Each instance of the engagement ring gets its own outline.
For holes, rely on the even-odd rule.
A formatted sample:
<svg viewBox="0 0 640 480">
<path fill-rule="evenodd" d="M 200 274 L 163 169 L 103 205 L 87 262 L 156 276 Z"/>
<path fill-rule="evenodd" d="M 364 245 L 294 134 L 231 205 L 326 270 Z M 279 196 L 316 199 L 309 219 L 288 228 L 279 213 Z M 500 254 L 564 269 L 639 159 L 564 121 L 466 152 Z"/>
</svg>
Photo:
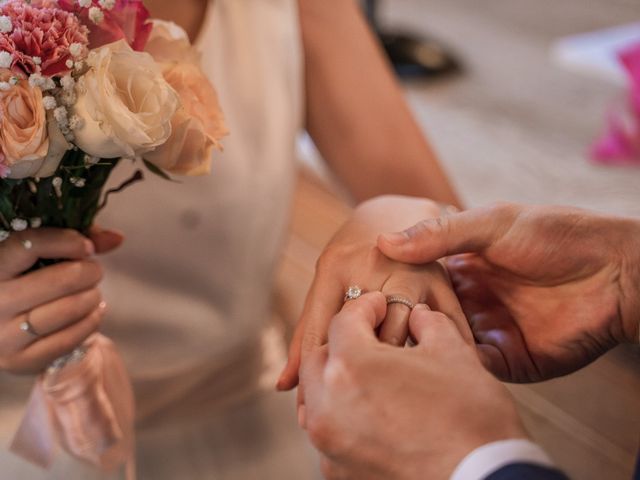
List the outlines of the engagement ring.
<svg viewBox="0 0 640 480">
<path fill-rule="evenodd" d="M 30 334 L 35 337 L 40 337 L 39 333 L 35 330 L 33 326 L 29 320 L 29 314 L 27 314 L 27 319 L 21 322 L 19 326 L 20 330 L 21 330 Z"/>
<path fill-rule="evenodd" d="M 354 300 L 360 297 L 363 293 L 362 289 L 358 286 L 350 286 L 346 292 L 344 297 L 344 301 L 345 303 L 349 301 Z"/>
</svg>

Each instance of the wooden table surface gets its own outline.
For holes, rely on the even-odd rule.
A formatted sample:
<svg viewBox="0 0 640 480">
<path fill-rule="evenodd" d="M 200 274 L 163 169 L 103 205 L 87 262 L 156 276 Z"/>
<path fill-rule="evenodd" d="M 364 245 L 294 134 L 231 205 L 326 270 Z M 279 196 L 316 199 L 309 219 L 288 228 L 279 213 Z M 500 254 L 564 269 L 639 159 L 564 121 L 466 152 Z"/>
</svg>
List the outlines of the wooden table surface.
<svg viewBox="0 0 640 480">
<path fill-rule="evenodd" d="M 586 154 L 590 143 L 601 129 L 606 107 L 622 93 L 609 83 L 563 70 L 552 62 L 549 52 L 554 41 L 561 36 L 640 20 L 640 0 L 388 0 L 383 3 L 383 23 L 444 39 L 459 55 L 467 67 L 463 76 L 433 84 L 407 84 L 407 95 L 418 118 L 431 139 L 467 205 L 474 206 L 498 200 L 575 205 L 611 213 L 640 216 L 640 168 L 607 168 L 589 163 Z M 541 384 L 511 387 L 530 432 L 574 479 L 629 479 L 640 440 L 640 349 L 632 347 L 617 349 L 577 374 Z M 292 319 L 297 315 L 312 275 L 314 259 L 350 210 L 327 187 L 303 175 L 293 218 L 293 228 L 280 278 L 281 303 Z"/>
</svg>

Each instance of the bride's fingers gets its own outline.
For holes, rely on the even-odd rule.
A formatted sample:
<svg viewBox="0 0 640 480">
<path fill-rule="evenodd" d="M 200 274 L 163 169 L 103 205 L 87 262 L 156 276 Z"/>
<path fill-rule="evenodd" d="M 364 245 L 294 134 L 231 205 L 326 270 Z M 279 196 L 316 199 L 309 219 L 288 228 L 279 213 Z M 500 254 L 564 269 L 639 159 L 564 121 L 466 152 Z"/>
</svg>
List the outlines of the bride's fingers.
<svg viewBox="0 0 640 480">
<path fill-rule="evenodd" d="M 86 258 L 94 253 L 94 247 L 91 241 L 76 231 L 70 230 L 42 228 L 43 229 L 33 229 L 12 233 L 10 237 L 0 244 L 0 281 L 9 280 L 24 272 L 34 265 L 38 259 L 65 259 L 78 260 Z"/>
<path fill-rule="evenodd" d="M 431 296 L 432 282 L 446 282 L 446 278 L 437 269 L 434 274 L 424 268 L 400 271 L 393 274 L 387 279 L 382 287 L 382 293 L 386 296 L 388 305 L 387 314 L 380 328 L 378 336 L 381 341 L 396 346 L 404 346 L 409 336 L 409 319 L 413 306 L 420 303 L 425 303 Z"/>
<path fill-rule="evenodd" d="M 276 389 L 280 391 L 286 391 L 295 388 L 299 381 L 300 356 L 302 339 L 304 332 L 304 325 L 301 320 L 300 320 L 296 328 L 289 347 L 287 363 L 281 373 L 276 385 Z"/>
<path fill-rule="evenodd" d="M 97 308 L 102 300 L 100 290 L 94 288 L 41 306 L 21 315 L 2 325 L 0 332 L 0 351 L 7 352 L 18 352 L 34 342 L 40 337 L 45 337 L 65 328 L 84 318 Z M 27 331 L 21 330 L 21 324 L 27 320 L 37 336 Z"/>
<path fill-rule="evenodd" d="M 277 383 L 278 390 L 292 390 L 298 383 L 298 372 L 305 355 L 327 342 L 328 329 L 331 319 L 340 309 L 343 304 L 345 287 L 341 283 L 337 282 L 334 276 L 318 272 L 306 300 L 305 305 L 289 350 L 289 356 L 288 361 Z"/>
<path fill-rule="evenodd" d="M 396 346 L 404 346 L 409 334 L 409 319 L 411 312 L 411 306 L 406 304 L 415 304 L 423 302 L 427 296 L 424 290 L 423 281 L 420 275 L 413 274 L 409 272 L 401 272 L 391 276 L 385 283 L 382 288 L 382 293 L 386 296 L 388 305 L 387 314 L 380 328 L 378 336 L 381 341 Z"/>
<path fill-rule="evenodd" d="M 409 334 L 409 319 L 411 312 L 411 307 L 397 303 L 391 303 L 387 309 L 387 315 L 380 328 L 379 337 L 380 341 L 395 346 L 404 346 Z"/>
<path fill-rule="evenodd" d="M 25 311 L 53 301 L 57 299 L 78 293 L 96 286 L 102 278 L 102 269 L 98 263 L 88 260 L 83 260 L 56 264 L 10 280 L 3 283 L 2 287 L 3 299 L 7 300 L 0 303 L 0 323 L 5 322 Z"/>
<path fill-rule="evenodd" d="M 87 316 L 69 327 L 46 337 L 40 339 L 13 357 L 3 360 L 1 368 L 15 374 L 36 374 L 40 372 L 58 358 L 69 353 L 79 346 L 90 336 L 98 330 L 106 307 L 102 304 Z"/>
</svg>

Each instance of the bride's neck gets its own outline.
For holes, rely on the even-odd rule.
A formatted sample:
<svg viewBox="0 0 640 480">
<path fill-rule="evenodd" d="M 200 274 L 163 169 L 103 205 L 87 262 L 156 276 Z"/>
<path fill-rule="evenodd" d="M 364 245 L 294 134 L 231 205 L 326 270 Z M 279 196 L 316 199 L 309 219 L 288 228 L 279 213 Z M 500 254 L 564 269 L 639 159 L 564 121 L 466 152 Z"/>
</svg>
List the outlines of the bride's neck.
<svg viewBox="0 0 640 480">
<path fill-rule="evenodd" d="M 162 0 L 143 0 L 149 10 L 152 18 L 172 21 L 184 28 L 192 41 L 196 39 L 202 27 L 206 12 L 210 2 L 209 0 L 182 0 L 178 2 Z"/>
</svg>

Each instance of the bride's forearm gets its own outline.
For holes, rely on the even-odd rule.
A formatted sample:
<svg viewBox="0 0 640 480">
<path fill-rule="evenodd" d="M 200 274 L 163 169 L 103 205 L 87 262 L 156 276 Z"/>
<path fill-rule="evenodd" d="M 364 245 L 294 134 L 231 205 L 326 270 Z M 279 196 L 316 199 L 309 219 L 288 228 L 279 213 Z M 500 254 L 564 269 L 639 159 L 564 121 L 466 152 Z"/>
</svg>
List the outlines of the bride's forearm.
<svg viewBox="0 0 640 480">
<path fill-rule="evenodd" d="M 459 206 L 459 200 L 432 150 L 411 113 L 402 92 L 380 48 L 362 16 L 358 3 L 352 0 L 299 0 L 306 63 L 307 99 L 307 127 L 323 156 L 358 201 L 384 194 L 400 194 L 426 197 L 442 202 Z"/>
</svg>

